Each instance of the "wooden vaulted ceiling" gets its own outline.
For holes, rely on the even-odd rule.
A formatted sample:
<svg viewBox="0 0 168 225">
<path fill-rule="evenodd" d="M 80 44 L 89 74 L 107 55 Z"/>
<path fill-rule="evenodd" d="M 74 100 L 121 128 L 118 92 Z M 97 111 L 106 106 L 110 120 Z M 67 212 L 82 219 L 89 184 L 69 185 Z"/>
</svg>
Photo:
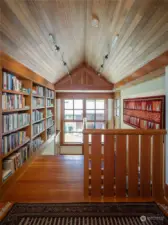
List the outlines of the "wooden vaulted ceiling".
<svg viewBox="0 0 168 225">
<path fill-rule="evenodd" d="M 67 73 L 61 62 L 59 54 L 54 52 L 49 37 L 49 33 L 52 33 L 56 38 L 57 43 L 64 54 L 64 58 L 67 63 L 70 70 L 71 71 L 84 61 L 97 71 L 102 63 L 103 57 L 108 52 L 108 45 L 111 46 L 116 34 L 120 34 L 118 40 L 115 46 L 111 50 L 110 56 L 104 67 L 103 75 L 110 81 L 114 83 L 118 82 L 167 50 L 168 50 L 168 1 L 160 0 L 59 0 L 2 0 L 0 1 L 1 15 L 1 28 L 0 32 L 1 38 L 1 46 L 2 50 L 37 73 L 38 73 L 54 84 L 58 80 Z M 92 27 L 91 23 L 92 15 L 96 15 L 100 22 L 98 28 Z"/>
</svg>

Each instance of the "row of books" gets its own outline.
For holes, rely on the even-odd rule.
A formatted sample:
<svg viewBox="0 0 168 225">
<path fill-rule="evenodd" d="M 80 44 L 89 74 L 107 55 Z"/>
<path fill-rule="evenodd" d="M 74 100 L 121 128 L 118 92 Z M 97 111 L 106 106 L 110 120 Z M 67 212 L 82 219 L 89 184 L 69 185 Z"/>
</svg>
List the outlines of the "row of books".
<svg viewBox="0 0 168 225">
<path fill-rule="evenodd" d="M 44 87 L 43 87 L 36 85 L 37 86 L 33 86 L 33 88 L 32 93 L 38 95 L 42 96 L 43 98 L 44 94 Z"/>
<path fill-rule="evenodd" d="M 15 75 L 5 72 L 3 72 L 3 79 L 2 88 L 5 90 L 11 90 L 24 92 L 30 94 L 30 89 L 26 89 L 24 88 L 22 83 Z"/>
<path fill-rule="evenodd" d="M 46 99 L 46 106 L 53 106 L 53 104 L 51 99 Z"/>
<path fill-rule="evenodd" d="M 54 91 L 47 89 L 46 90 L 46 97 L 49 98 L 54 99 Z"/>
<path fill-rule="evenodd" d="M 156 123 L 142 119 L 135 117 L 127 116 L 129 115 L 124 115 L 124 122 L 128 122 L 127 123 L 135 126 L 139 128 L 146 129 L 160 129 L 160 124 L 158 123 Z"/>
<path fill-rule="evenodd" d="M 2 96 L 2 109 L 6 110 L 17 109 L 25 108 L 26 106 L 25 97 L 22 95 L 17 95 L 13 94 L 3 93 Z"/>
<path fill-rule="evenodd" d="M 48 109 L 47 110 L 47 117 L 52 116 L 53 116 L 52 110 Z"/>
<path fill-rule="evenodd" d="M 33 151 L 36 151 L 40 146 L 40 144 L 41 146 L 44 142 L 41 137 L 37 137 L 39 138 L 34 139 L 32 143 L 32 147 Z"/>
<path fill-rule="evenodd" d="M 47 119 L 47 128 L 51 126 L 52 126 L 54 121 L 53 121 L 52 117 L 51 117 Z"/>
<path fill-rule="evenodd" d="M 2 171 L 3 169 L 2 176 L 2 180 L 3 182 L 8 179 L 8 177 L 15 173 L 16 170 L 23 165 L 24 162 L 28 159 L 29 155 L 29 145 L 27 145 L 23 147 L 19 150 L 3 160 L 2 165 Z"/>
<path fill-rule="evenodd" d="M 55 129 L 54 125 L 48 129 L 47 130 L 47 139 L 48 139 L 55 133 Z"/>
<path fill-rule="evenodd" d="M 4 155 L 16 148 L 18 146 L 22 144 L 26 141 L 27 137 L 26 136 L 26 132 L 24 131 L 18 131 L 20 132 L 16 132 L 9 135 L 3 136 L 2 141 L 2 154 L 4 154 Z"/>
<path fill-rule="evenodd" d="M 158 100 L 154 101 L 132 101 L 124 102 L 124 108 L 127 109 L 139 110 L 150 111 L 155 111 L 160 112 L 161 110 L 162 102 Z"/>
<path fill-rule="evenodd" d="M 44 106 L 44 99 L 43 98 L 39 98 L 33 97 L 32 100 L 32 104 L 33 108 L 45 107 Z"/>
<path fill-rule="evenodd" d="M 33 136 L 40 133 L 45 129 L 44 125 L 44 121 L 37 123 L 33 125 Z"/>
<path fill-rule="evenodd" d="M 35 122 L 44 118 L 44 113 L 40 111 L 36 110 L 32 112 L 32 122 Z"/>
<path fill-rule="evenodd" d="M 4 133 L 10 131 L 20 128 L 29 124 L 30 122 L 30 114 L 26 113 L 14 113 L 12 114 L 4 115 L 2 116 L 3 130 Z"/>
</svg>

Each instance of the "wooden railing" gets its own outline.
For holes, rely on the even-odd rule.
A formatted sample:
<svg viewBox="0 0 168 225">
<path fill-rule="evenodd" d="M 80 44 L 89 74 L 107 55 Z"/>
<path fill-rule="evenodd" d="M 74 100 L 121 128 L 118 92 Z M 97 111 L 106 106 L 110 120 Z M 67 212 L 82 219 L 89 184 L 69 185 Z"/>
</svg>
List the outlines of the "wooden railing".
<svg viewBox="0 0 168 225">
<path fill-rule="evenodd" d="M 84 132 L 84 192 L 85 196 L 99 197 L 103 196 L 106 197 L 152 197 L 155 199 L 161 199 L 164 195 L 164 137 L 167 131 L 163 130 L 127 130 L 123 129 L 115 130 L 97 130 L 85 129 Z M 102 139 L 102 134 L 104 137 L 104 142 Z M 89 138 L 92 141 L 89 143 Z"/>
</svg>

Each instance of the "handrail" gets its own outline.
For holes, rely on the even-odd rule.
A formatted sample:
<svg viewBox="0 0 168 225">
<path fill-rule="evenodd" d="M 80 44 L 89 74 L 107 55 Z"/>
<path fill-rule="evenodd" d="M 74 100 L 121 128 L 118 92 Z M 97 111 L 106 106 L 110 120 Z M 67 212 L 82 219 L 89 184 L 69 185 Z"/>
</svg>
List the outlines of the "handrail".
<svg viewBox="0 0 168 225">
<path fill-rule="evenodd" d="M 83 133 L 86 134 L 100 134 L 105 135 L 105 134 L 109 135 L 107 134 L 116 135 L 156 135 L 167 134 L 167 131 L 165 129 L 151 130 L 153 129 L 149 130 L 135 129 L 136 130 L 132 129 L 84 129 Z"/>
</svg>

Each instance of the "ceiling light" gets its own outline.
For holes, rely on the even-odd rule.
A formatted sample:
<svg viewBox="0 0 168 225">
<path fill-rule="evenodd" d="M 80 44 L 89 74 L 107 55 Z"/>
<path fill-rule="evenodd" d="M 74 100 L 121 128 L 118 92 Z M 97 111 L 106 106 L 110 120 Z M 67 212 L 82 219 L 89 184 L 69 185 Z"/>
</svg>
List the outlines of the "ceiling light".
<svg viewBox="0 0 168 225">
<path fill-rule="evenodd" d="M 98 28 L 99 26 L 99 21 L 98 17 L 94 15 L 93 17 L 92 15 L 92 19 L 91 23 L 93 27 Z"/>
<path fill-rule="evenodd" d="M 111 48 L 112 47 L 113 48 L 118 40 L 119 36 L 119 34 L 117 34 L 114 38 L 112 42 Z"/>
</svg>

